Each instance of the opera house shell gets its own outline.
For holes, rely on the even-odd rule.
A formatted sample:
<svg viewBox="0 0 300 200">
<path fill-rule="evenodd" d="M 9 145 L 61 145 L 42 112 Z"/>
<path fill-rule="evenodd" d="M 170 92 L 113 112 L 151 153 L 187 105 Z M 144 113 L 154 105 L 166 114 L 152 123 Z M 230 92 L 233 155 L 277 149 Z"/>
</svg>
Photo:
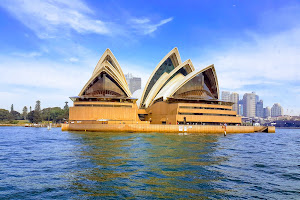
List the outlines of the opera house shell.
<svg viewBox="0 0 300 200">
<path fill-rule="evenodd" d="M 133 123 L 150 124 L 169 124 L 174 125 L 178 124 L 201 125 L 218 125 L 225 123 L 232 125 L 237 125 L 241 124 L 241 117 L 237 115 L 235 111 L 232 111 L 232 102 L 227 102 L 219 101 L 219 89 L 217 77 L 214 64 L 196 72 L 191 60 L 182 62 L 177 48 L 173 48 L 159 63 L 149 78 L 140 99 L 139 105 L 136 104 L 137 99 L 131 98 L 131 93 L 124 75 L 120 66 L 113 54 L 109 49 L 106 50 L 95 67 L 92 76 L 85 85 L 77 97 L 70 97 L 74 102 L 74 106 L 70 108 L 70 117 L 69 119 L 71 123 L 91 123 L 124 124 Z"/>
</svg>

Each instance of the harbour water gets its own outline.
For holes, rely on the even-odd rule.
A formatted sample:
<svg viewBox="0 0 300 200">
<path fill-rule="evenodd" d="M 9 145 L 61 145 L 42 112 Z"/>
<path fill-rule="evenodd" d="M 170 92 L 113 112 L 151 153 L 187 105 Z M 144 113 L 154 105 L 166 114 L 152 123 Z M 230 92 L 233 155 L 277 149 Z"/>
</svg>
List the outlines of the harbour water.
<svg viewBox="0 0 300 200">
<path fill-rule="evenodd" d="M 277 129 L 275 134 L 265 133 L 235 134 L 221 135 L 186 135 L 151 133 L 106 133 L 84 132 L 63 132 L 58 128 L 47 129 L 46 128 L 0 127 L 0 199 L 156 199 L 160 198 L 173 199 L 300 199 L 300 129 Z"/>
</svg>

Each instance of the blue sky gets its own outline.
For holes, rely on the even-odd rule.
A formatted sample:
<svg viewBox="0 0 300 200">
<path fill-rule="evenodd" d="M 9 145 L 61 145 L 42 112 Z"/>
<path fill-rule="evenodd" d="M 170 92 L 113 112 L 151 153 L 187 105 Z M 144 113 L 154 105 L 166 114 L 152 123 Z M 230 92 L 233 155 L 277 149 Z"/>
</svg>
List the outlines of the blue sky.
<svg viewBox="0 0 300 200">
<path fill-rule="evenodd" d="M 264 106 L 271 106 L 275 103 L 280 103 L 284 108 L 284 114 L 300 115 L 300 22 L 300 1 L 272 0 L 243 1 L 239 0 L 175 1 L 156 1 L 114 0 L 100 1 L 78 0 L 1 0 L 0 5 L 0 93 L 1 97 L 0 108 L 10 109 L 10 105 L 14 104 L 16 110 L 21 111 L 25 105 L 34 107 L 36 100 L 41 100 L 42 107 L 63 106 L 65 101 L 71 102 L 68 97 L 77 95 L 90 77 L 95 66 L 105 49 L 110 48 L 118 60 L 124 72 L 129 72 L 141 77 L 144 84 L 155 67 L 164 56 L 174 47 L 178 47 L 182 60 L 191 59 L 196 69 L 200 70 L 210 64 L 214 64 L 217 71 L 220 89 L 240 93 L 240 99 L 245 92 L 255 91 L 264 101 Z"/>
</svg>

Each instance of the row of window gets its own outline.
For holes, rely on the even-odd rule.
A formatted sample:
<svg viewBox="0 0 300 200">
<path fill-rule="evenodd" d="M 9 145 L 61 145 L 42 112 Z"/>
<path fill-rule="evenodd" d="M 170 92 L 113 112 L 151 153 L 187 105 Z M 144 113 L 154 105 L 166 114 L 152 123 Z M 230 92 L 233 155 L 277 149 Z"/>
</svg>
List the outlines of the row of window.
<svg viewBox="0 0 300 200">
<path fill-rule="evenodd" d="M 132 106 L 130 105 L 113 105 L 99 104 L 75 104 L 75 107 L 121 107 L 132 108 Z"/>
<path fill-rule="evenodd" d="M 225 114 L 221 114 L 207 113 L 179 113 L 179 115 L 204 115 L 219 116 L 229 116 L 236 117 L 236 115 Z"/>
<path fill-rule="evenodd" d="M 205 109 L 220 110 L 232 110 L 228 108 L 220 108 L 206 107 L 199 107 L 185 106 L 179 106 L 179 108 L 192 109 Z"/>
</svg>

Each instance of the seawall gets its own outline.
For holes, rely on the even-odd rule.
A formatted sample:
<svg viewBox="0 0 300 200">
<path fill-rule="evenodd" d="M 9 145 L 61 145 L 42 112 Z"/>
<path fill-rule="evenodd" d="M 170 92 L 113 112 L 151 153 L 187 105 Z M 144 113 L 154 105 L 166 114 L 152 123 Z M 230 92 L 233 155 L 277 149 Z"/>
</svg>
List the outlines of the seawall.
<svg viewBox="0 0 300 200">
<path fill-rule="evenodd" d="M 224 133 L 224 129 L 222 126 L 204 125 L 166 125 L 144 124 L 61 124 L 62 131 L 83 131 L 106 132 L 148 132 L 171 133 L 181 133 L 179 132 L 186 133 Z M 247 133 L 262 132 L 275 133 L 275 126 L 227 126 L 226 133 Z"/>
</svg>

